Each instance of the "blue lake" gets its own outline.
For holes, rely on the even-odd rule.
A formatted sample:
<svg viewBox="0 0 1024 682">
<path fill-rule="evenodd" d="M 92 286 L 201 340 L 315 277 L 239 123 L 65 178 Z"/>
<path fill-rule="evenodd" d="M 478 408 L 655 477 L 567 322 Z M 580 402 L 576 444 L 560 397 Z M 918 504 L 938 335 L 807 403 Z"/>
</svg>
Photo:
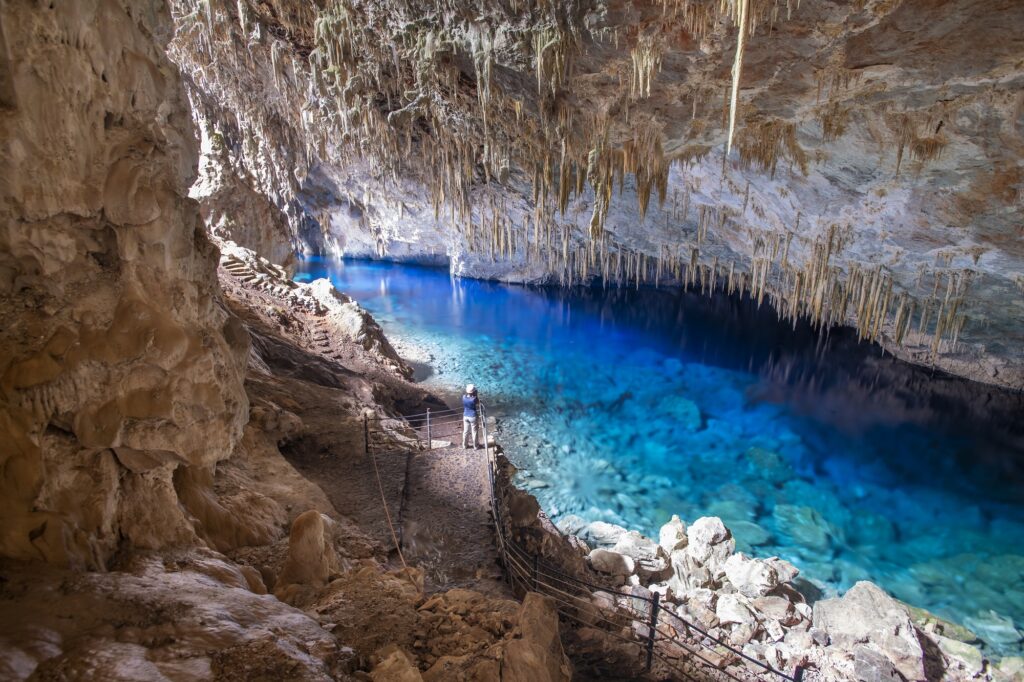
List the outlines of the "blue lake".
<svg viewBox="0 0 1024 682">
<path fill-rule="evenodd" d="M 420 372 L 424 383 L 451 397 L 468 381 L 478 385 L 491 414 L 499 415 L 502 445 L 520 470 L 519 483 L 533 492 L 557 522 L 571 515 L 616 523 L 653 535 L 675 513 L 689 523 L 704 515 L 720 516 L 731 529 L 742 552 L 789 559 L 826 595 L 845 590 L 858 580 L 874 580 L 898 598 L 974 629 L 997 655 L 1020 655 L 1024 620 L 1024 405 L 1021 395 L 968 382 L 899 362 L 841 329 L 824 336 L 806 326 L 780 323 L 771 308 L 735 298 L 672 291 L 583 288 L 561 290 L 452 279 L 445 270 L 387 263 L 310 258 L 299 265 L 298 282 L 326 277 L 372 312 L 401 352 L 431 367 Z"/>
</svg>

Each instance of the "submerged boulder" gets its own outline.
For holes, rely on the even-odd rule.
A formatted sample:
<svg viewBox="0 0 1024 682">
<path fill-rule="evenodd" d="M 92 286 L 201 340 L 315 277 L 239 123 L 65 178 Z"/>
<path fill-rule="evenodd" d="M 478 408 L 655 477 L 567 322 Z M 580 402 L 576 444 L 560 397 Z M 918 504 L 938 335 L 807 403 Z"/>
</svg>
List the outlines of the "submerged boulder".
<svg viewBox="0 0 1024 682">
<path fill-rule="evenodd" d="M 809 507 L 784 504 L 775 505 L 773 516 L 780 533 L 786 537 L 791 543 L 800 548 L 806 548 L 816 553 L 827 553 L 832 545 L 830 524 L 825 520 L 817 510 Z"/>
<path fill-rule="evenodd" d="M 626 535 L 629 531 L 627 529 L 617 525 L 601 521 L 596 521 L 588 524 L 576 534 L 587 543 L 587 546 L 608 549 L 614 547 L 618 542 L 622 536 Z"/>
<path fill-rule="evenodd" d="M 966 618 L 964 624 L 974 632 L 985 642 L 991 646 L 996 648 L 1014 645 L 1024 640 L 1024 635 L 1015 626 L 1013 620 L 990 610 L 986 612 L 982 612 L 975 616 Z"/>
</svg>

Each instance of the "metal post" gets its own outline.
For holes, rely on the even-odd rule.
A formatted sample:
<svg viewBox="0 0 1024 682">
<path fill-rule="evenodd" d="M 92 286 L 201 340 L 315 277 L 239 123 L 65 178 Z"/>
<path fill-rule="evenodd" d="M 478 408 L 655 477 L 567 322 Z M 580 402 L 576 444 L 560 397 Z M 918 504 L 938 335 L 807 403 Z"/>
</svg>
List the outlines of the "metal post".
<svg viewBox="0 0 1024 682">
<path fill-rule="evenodd" d="M 803 679 L 804 669 L 801 665 L 797 665 L 794 671 L 794 682 L 802 682 Z"/>
<path fill-rule="evenodd" d="M 659 613 L 660 603 L 660 593 L 654 592 L 653 602 L 651 606 L 651 612 L 649 624 L 649 635 L 647 644 L 646 661 L 646 670 L 650 673 L 652 666 L 655 640 L 656 628 Z"/>
<path fill-rule="evenodd" d="M 370 449 L 369 440 L 369 436 L 368 417 L 364 412 L 363 419 L 364 450 L 364 454 L 369 454 Z"/>
<path fill-rule="evenodd" d="M 533 573 L 532 577 L 533 583 L 533 591 L 538 593 L 538 556 L 534 554 L 533 559 Z"/>
<path fill-rule="evenodd" d="M 426 412 L 427 443 L 427 450 L 429 451 L 432 447 L 431 421 L 430 420 L 430 409 L 428 408 Z"/>
<path fill-rule="evenodd" d="M 481 427 L 485 444 L 485 459 L 489 460 L 489 439 L 487 429 L 487 419 L 484 407 L 481 403 L 479 407 L 480 413 Z"/>
</svg>

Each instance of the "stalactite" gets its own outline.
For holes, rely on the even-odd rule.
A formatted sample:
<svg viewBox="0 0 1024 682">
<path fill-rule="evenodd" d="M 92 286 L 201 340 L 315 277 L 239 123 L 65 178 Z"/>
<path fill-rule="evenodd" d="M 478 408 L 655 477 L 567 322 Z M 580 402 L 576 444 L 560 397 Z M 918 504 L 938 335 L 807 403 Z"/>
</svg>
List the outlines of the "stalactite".
<svg viewBox="0 0 1024 682">
<path fill-rule="evenodd" d="M 743 56 L 745 45 L 747 26 L 747 16 L 749 4 L 749 0 L 737 0 L 740 7 L 737 25 L 737 45 L 732 73 L 732 82 L 729 111 L 729 122 L 727 139 L 726 154 L 730 153 L 732 148 L 738 104 L 739 85 L 741 73 Z"/>
</svg>

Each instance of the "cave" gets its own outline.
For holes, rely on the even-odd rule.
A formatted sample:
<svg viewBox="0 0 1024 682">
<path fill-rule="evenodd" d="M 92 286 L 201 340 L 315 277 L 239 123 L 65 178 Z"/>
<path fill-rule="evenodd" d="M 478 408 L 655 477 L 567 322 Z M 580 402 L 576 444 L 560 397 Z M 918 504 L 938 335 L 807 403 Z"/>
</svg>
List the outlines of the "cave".
<svg viewBox="0 0 1024 682">
<path fill-rule="evenodd" d="M 148 0 L 3 0 L 0 12 L 0 680 L 142 681 L 757 680 L 791 682 L 1024 680 L 1024 5 L 1018 0 Z"/>
</svg>

